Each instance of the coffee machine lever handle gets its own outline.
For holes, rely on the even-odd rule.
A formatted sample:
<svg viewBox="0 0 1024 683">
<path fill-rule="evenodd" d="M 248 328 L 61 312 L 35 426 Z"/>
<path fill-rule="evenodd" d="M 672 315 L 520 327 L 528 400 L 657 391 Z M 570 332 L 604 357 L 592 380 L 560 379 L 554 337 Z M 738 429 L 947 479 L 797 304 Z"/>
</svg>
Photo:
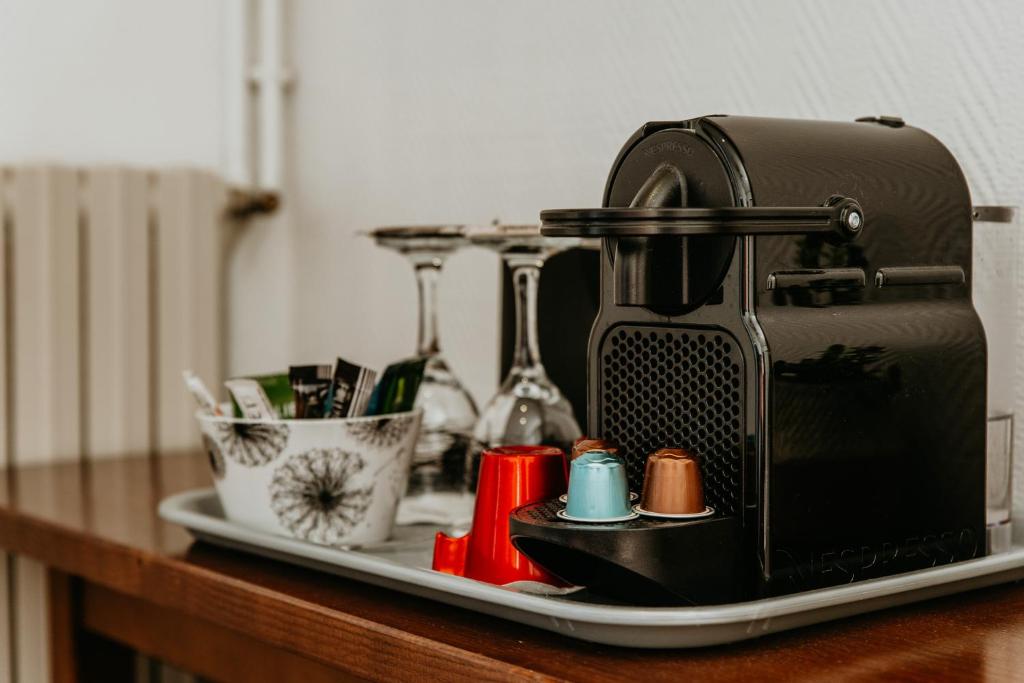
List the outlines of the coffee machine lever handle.
<svg viewBox="0 0 1024 683">
<path fill-rule="evenodd" d="M 837 235 L 846 240 L 853 240 L 864 230 L 865 213 L 857 201 L 848 197 L 833 196 L 821 206 L 797 207 L 758 207 L 682 208 L 646 207 L 544 210 L 540 213 L 543 235 L 555 237 L 623 237 L 780 235 L 822 233 Z"/>
<path fill-rule="evenodd" d="M 976 205 L 972 207 L 972 220 L 977 223 L 1011 223 L 1015 221 L 1017 215 L 1018 207 L 1006 205 Z"/>
</svg>

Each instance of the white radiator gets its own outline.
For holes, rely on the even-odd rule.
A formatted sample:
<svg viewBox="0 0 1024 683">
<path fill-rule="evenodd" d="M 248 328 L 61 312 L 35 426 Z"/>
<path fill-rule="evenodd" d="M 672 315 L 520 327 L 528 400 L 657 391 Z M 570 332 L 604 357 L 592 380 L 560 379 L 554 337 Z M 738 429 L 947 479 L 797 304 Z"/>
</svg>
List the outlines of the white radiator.
<svg viewBox="0 0 1024 683">
<path fill-rule="evenodd" d="M 223 226 L 228 194 L 220 179 L 208 173 L 187 168 L 155 171 L 114 167 L 23 166 L 0 169 L 0 214 L 3 228 L 0 261 L 0 464 L 29 464 L 199 447 L 192 416 L 194 405 L 182 386 L 181 371 L 191 367 L 214 388 L 223 380 L 222 284 Z M 0 560 L 0 683 L 31 683 L 49 680 L 46 586 L 44 568 L 26 558 Z"/>
</svg>

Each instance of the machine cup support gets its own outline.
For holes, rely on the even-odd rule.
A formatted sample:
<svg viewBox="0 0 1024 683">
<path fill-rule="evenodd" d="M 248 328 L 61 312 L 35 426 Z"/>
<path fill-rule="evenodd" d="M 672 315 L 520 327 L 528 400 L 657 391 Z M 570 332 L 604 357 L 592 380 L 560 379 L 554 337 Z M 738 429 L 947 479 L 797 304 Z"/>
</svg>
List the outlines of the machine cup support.
<svg viewBox="0 0 1024 683">
<path fill-rule="evenodd" d="M 612 237 L 709 236 L 748 236 L 832 233 L 845 240 L 855 239 L 864 229 L 866 222 L 864 211 L 856 199 L 835 196 L 828 199 L 822 206 L 791 207 L 654 208 L 646 207 L 547 210 L 540 213 L 543 234 L 558 237 Z"/>
</svg>

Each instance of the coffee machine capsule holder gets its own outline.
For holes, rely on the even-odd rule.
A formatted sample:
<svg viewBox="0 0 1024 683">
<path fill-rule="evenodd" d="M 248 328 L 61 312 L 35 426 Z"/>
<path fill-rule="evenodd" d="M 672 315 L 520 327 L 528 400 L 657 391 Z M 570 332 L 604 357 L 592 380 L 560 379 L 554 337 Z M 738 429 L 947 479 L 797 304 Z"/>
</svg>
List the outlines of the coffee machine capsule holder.
<svg viewBox="0 0 1024 683">
<path fill-rule="evenodd" d="M 562 505 L 556 500 L 521 507 L 511 516 L 511 535 L 516 548 L 543 566 L 557 569 L 562 579 L 574 585 L 586 586 L 595 593 L 630 604 L 651 605 L 721 604 L 740 600 L 743 580 L 739 555 L 741 527 L 737 516 L 681 521 L 642 517 L 626 522 L 611 524 L 588 524 L 567 522 L 556 515 Z M 657 560 L 669 551 L 701 560 L 674 566 Z"/>
</svg>

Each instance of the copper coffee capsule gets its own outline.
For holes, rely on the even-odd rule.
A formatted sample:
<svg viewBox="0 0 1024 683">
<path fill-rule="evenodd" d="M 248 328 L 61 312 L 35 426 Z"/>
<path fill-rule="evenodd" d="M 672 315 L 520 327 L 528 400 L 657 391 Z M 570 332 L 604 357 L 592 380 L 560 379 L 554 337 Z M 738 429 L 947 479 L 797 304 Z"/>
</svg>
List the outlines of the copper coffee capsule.
<svg viewBox="0 0 1024 683">
<path fill-rule="evenodd" d="M 657 516 L 683 517 L 709 515 L 713 512 L 705 506 L 702 479 L 699 461 L 696 455 L 684 449 L 676 448 L 663 448 L 650 455 L 647 460 L 641 500 L 637 512 Z"/>
<path fill-rule="evenodd" d="M 619 452 L 618 446 L 613 442 L 600 439 L 585 437 L 581 437 L 575 441 L 571 452 L 570 461 L 574 460 L 584 453 L 591 450 L 600 450 L 609 452 L 618 456 Z"/>
</svg>

